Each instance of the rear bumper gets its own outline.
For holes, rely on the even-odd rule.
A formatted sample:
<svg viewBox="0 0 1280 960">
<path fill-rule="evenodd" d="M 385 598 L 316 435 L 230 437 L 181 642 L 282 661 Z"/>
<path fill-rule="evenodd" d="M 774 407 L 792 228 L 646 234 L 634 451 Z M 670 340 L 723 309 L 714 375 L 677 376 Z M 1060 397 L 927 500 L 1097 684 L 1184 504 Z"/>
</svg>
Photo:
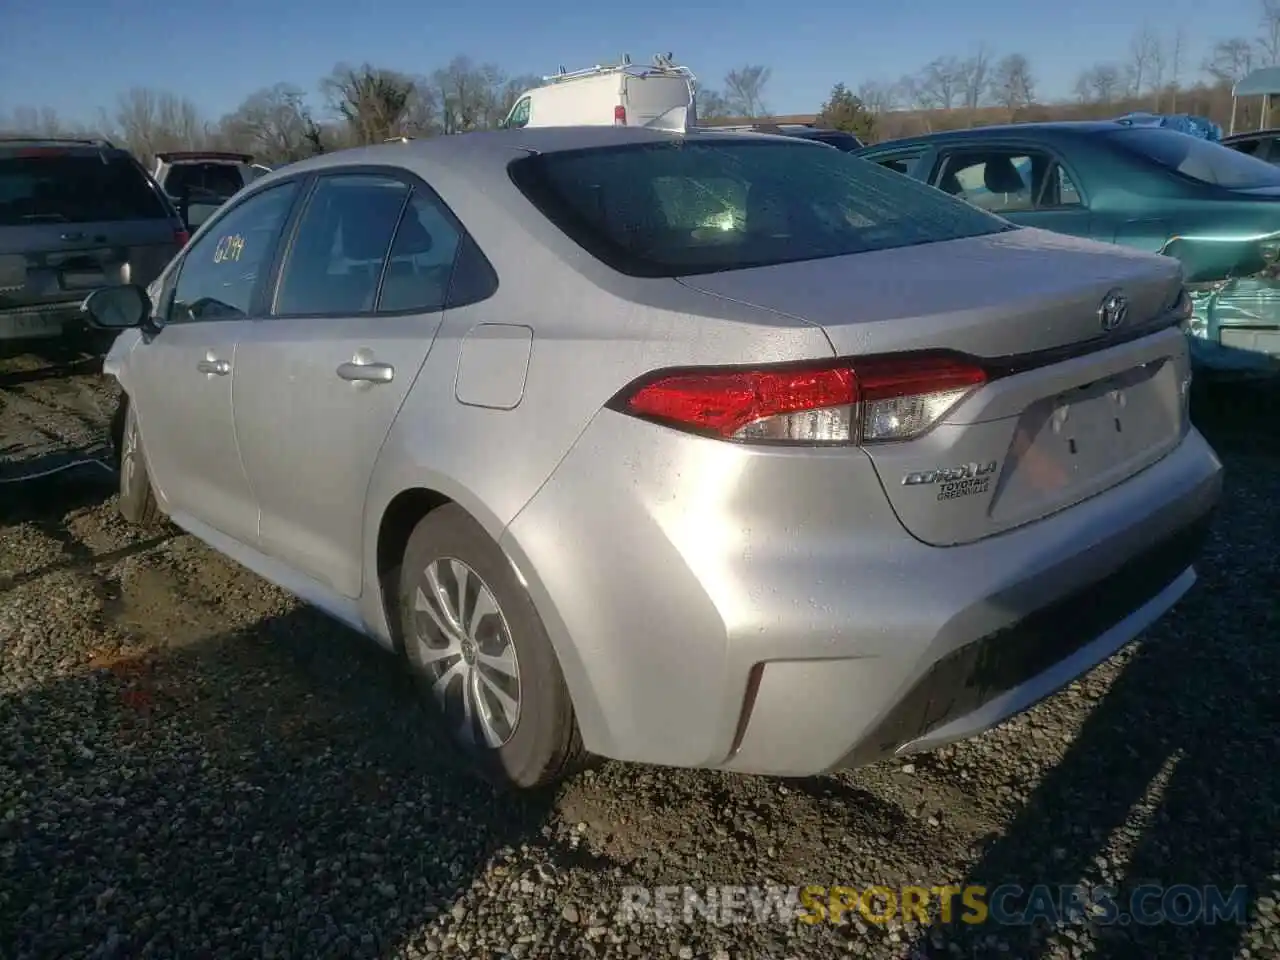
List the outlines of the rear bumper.
<svg viewBox="0 0 1280 960">
<path fill-rule="evenodd" d="M 1189 329 L 1192 359 L 1197 367 L 1217 374 L 1270 375 L 1280 374 L 1280 282 L 1262 277 L 1227 281 L 1213 289 L 1194 293 L 1195 314 Z"/>
<path fill-rule="evenodd" d="M 503 545 L 527 583 L 561 661 L 588 750 L 623 760 L 793 776 L 809 775 L 970 736 L 1031 705 L 1112 654 L 1170 608 L 1195 580 L 1191 566 L 1221 488 L 1221 464 L 1194 429 L 1167 457 L 1105 493 L 1037 522 L 964 546 L 933 548 L 907 535 L 891 510 L 865 454 L 848 450 L 805 456 L 802 475 L 791 451 L 753 449 L 684 436 L 614 414 L 602 414 L 502 538 Z"/>
<path fill-rule="evenodd" d="M 72 301 L 41 304 L 28 307 L 0 310 L 0 341 L 23 341 L 56 338 L 69 333 L 78 333 L 90 329 L 79 311 L 84 297 Z"/>
</svg>

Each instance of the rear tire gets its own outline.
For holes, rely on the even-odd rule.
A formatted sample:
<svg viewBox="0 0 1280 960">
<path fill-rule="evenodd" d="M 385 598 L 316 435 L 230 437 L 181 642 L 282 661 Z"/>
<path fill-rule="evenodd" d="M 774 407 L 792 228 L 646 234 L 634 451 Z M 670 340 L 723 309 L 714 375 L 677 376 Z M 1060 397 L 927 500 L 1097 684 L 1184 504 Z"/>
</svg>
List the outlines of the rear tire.
<svg viewBox="0 0 1280 960">
<path fill-rule="evenodd" d="M 463 508 L 450 503 L 435 510 L 418 522 L 407 543 L 399 574 L 398 619 L 408 665 L 451 743 L 486 779 L 503 788 L 530 789 L 553 784 L 576 771 L 586 759 L 568 690 L 550 640 L 532 602 L 502 550 Z"/>
<path fill-rule="evenodd" d="M 159 508 L 146 468 L 138 425 L 132 406 L 127 397 L 122 397 L 116 415 L 118 429 L 112 431 L 116 438 L 117 466 L 119 476 L 119 511 L 127 522 L 140 526 L 153 526 L 160 518 Z"/>
</svg>

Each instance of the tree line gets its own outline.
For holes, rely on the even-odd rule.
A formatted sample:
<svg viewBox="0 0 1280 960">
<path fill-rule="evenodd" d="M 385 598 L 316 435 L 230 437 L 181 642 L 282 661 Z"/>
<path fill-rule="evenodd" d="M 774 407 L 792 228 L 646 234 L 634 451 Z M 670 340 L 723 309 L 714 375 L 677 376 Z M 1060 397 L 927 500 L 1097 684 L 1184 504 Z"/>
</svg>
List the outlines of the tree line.
<svg viewBox="0 0 1280 960">
<path fill-rule="evenodd" d="M 543 82 L 541 77 L 526 75 L 509 76 L 496 66 L 459 55 L 446 66 L 424 76 L 369 64 L 339 64 L 318 82 L 314 99 L 296 85 L 281 83 L 253 92 L 233 111 L 217 119 L 206 118 L 191 99 L 171 90 L 136 88 L 123 93 L 112 109 L 101 108 L 93 122 L 69 122 L 50 108 L 21 107 L 0 118 L 0 133 L 8 135 L 103 138 L 126 148 L 149 164 L 159 152 L 183 149 L 227 150 L 252 154 L 261 162 L 277 165 L 332 150 L 395 138 L 443 135 L 493 128 L 507 115 L 520 93 Z M 701 87 L 698 91 L 699 111 L 703 117 L 762 116 L 768 112 L 763 97 L 771 72 L 766 66 L 749 65 L 727 72 L 721 88 Z"/>
<path fill-rule="evenodd" d="M 1280 64 L 1280 0 L 1258 0 L 1257 32 L 1252 36 L 1227 37 L 1214 42 L 1201 62 L 1191 62 L 1188 36 L 1183 26 L 1161 29 L 1146 23 L 1133 33 L 1123 59 L 1093 63 L 1077 73 L 1070 98 L 1053 102 L 1041 99 L 1033 66 L 1027 57 L 1017 51 L 1000 55 L 983 43 L 964 56 L 945 55 L 894 81 L 869 79 L 854 91 L 837 83 L 820 112 L 826 122 L 869 139 L 886 139 L 983 124 L 1071 119 L 1105 119 L 1133 111 L 1190 113 L 1209 117 L 1225 127 L 1231 114 L 1231 90 L 1238 81 L 1255 69 Z M 1260 104 L 1247 100 L 1240 102 L 1237 122 L 1247 127 L 1257 126 Z"/>
<path fill-rule="evenodd" d="M 496 65 L 459 56 L 433 73 L 418 75 L 372 64 L 339 64 L 310 91 L 283 82 L 257 91 L 226 116 L 208 119 L 190 98 L 170 90 L 139 88 L 124 93 L 112 109 L 101 109 L 92 123 L 71 123 L 47 108 L 22 107 L 0 118 L 0 134 L 101 137 L 119 143 L 148 163 L 160 151 L 183 149 L 221 149 L 253 154 L 261 162 L 277 165 L 331 150 L 394 138 L 444 135 L 491 128 L 505 117 L 520 93 L 543 82 L 538 76 L 508 75 Z M 1280 63 L 1280 0 L 1259 0 L 1258 34 L 1215 41 L 1202 63 L 1190 64 L 1188 39 L 1182 27 L 1162 30 L 1145 24 L 1133 34 L 1124 60 L 1094 63 L 1078 73 L 1071 98 L 1054 102 L 1041 99 L 1032 62 L 1020 52 L 997 53 L 983 42 L 964 55 L 939 56 L 896 80 L 867 79 L 854 90 L 838 82 L 818 111 L 822 121 L 870 141 L 988 123 L 1109 117 L 1133 110 L 1185 112 L 1208 116 L 1225 126 L 1231 111 L 1231 86 L 1253 69 Z M 769 102 L 770 66 L 751 63 L 728 71 L 718 86 L 697 85 L 698 115 L 706 121 L 732 117 L 765 120 L 772 116 Z M 1242 101 L 1239 122 L 1249 126 L 1257 124 L 1257 104 Z"/>
</svg>

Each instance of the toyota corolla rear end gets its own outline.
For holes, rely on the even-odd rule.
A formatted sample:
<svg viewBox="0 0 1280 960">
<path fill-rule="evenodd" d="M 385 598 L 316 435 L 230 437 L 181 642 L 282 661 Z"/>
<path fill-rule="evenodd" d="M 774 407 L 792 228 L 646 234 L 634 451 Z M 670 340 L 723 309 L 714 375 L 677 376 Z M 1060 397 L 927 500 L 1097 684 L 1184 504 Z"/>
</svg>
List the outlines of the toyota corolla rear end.
<svg viewBox="0 0 1280 960">
<path fill-rule="evenodd" d="M 1175 260 L 1021 229 L 862 161 L 808 144 L 692 137 L 643 149 L 547 154 L 517 164 L 512 178 L 539 209 L 627 283 L 596 280 L 581 303 L 615 303 L 598 321 L 617 343 L 614 358 L 579 372 L 584 392 L 615 376 L 616 389 L 504 537 L 560 654 L 588 749 L 623 760 L 806 776 L 968 737 L 1028 707 L 1108 657 L 1170 609 L 1193 586 L 1195 561 L 1222 484 L 1220 462 L 1188 420 L 1188 346 L 1178 327 L 1190 310 Z"/>
</svg>

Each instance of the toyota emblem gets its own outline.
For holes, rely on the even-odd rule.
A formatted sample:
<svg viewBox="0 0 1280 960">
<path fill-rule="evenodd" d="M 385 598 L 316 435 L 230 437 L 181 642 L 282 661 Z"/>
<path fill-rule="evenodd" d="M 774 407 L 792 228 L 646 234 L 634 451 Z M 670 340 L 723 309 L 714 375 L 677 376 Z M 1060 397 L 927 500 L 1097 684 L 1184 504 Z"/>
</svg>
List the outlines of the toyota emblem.
<svg viewBox="0 0 1280 960">
<path fill-rule="evenodd" d="M 1104 332 L 1112 332 L 1122 325 L 1127 317 L 1128 307 L 1128 301 L 1119 290 L 1112 290 L 1105 296 L 1098 310 L 1099 323 Z"/>
</svg>

